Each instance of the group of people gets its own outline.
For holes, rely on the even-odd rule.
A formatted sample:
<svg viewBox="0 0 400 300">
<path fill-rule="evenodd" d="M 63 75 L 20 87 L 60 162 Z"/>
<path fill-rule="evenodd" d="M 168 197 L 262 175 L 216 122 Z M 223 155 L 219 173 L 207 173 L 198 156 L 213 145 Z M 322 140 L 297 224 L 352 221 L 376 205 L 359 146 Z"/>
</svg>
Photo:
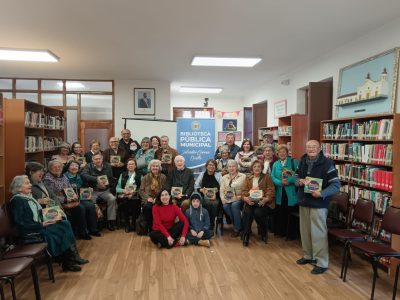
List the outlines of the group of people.
<svg viewBox="0 0 400 300">
<path fill-rule="evenodd" d="M 26 175 L 18 176 L 13 179 L 11 206 L 15 223 L 26 243 L 35 238 L 46 240 L 49 244 L 50 252 L 61 259 L 64 270 L 77 271 L 86 260 L 80 258 L 75 246 L 75 237 L 88 240 L 95 236 L 101 236 L 97 223 L 100 206 L 106 207 L 104 213 L 109 231 L 115 230 L 118 209 L 123 212 L 123 218 L 130 230 L 135 230 L 135 220 L 142 214 L 150 240 L 159 247 L 169 248 L 191 244 L 210 247 L 210 239 L 213 235 L 217 217 L 224 213 L 228 222 L 233 224 L 232 237 L 242 237 L 244 247 L 248 246 L 252 230 L 252 223 L 255 218 L 261 241 L 266 241 L 269 229 L 279 236 L 296 237 L 295 227 L 287 228 L 289 214 L 300 209 L 300 227 L 304 256 L 296 262 L 300 264 L 314 263 L 313 275 L 322 273 L 328 268 L 328 256 L 326 218 L 329 198 L 339 190 L 340 185 L 334 164 L 323 155 L 318 141 L 310 140 L 306 146 L 307 153 L 298 161 L 289 156 L 288 148 L 284 145 L 279 145 L 276 150 L 271 144 L 264 145 L 262 155 L 257 155 L 250 140 L 244 139 L 240 147 L 236 146 L 233 133 L 227 135 L 225 144 L 217 149 L 214 159 L 209 159 L 205 165 L 205 170 L 195 179 L 192 171 L 186 167 L 184 157 L 171 147 L 167 136 L 143 138 L 140 144 L 131 138 L 131 133 L 127 128 L 121 131 L 121 138 L 113 137 L 109 139 L 109 147 L 102 152 L 100 143 L 96 140 L 91 141 L 89 152 L 84 153 L 80 143 L 62 144 L 59 153 L 48 163 L 47 174 L 41 164 L 34 162 L 26 163 Z M 65 214 L 64 219 L 53 222 L 42 222 L 41 208 L 60 206 Z M 307 184 L 306 177 L 322 178 L 322 190 L 304 194 L 303 186 Z M 72 197 L 66 195 L 68 187 L 76 191 Z"/>
</svg>

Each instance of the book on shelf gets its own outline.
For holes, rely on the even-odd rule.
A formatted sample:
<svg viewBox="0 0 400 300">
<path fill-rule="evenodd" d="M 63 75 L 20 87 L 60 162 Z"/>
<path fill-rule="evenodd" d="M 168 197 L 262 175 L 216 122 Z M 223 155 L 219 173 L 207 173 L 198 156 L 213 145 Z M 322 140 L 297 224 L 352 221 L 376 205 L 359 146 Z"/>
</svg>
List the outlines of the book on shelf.
<svg viewBox="0 0 400 300">
<path fill-rule="evenodd" d="M 181 194 L 182 194 L 183 190 L 183 187 L 172 187 L 171 190 L 171 197 L 175 198 Z"/>
<path fill-rule="evenodd" d="M 337 124 L 333 123 L 324 123 L 322 128 L 323 132 L 323 134 L 322 132 L 323 139 L 351 139 L 352 137 L 352 124 L 349 122 L 345 123 L 341 123 Z"/>
<path fill-rule="evenodd" d="M 80 188 L 80 200 L 91 200 L 92 196 L 92 188 Z"/>
<path fill-rule="evenodd" d="M 111 164 L 120 163 L 121 161 L 121 156 L 117 155 L 111 155 L 110 158 L 110 162 Z"/>
<path fill-rule="evenodd" d="M 60 137 L 52 137 L 44 136 L 43 139 L 43 150 L 46 151 L 52 151 L 57 149 L 57 147 L 63 143 L 63 139 Z"/>
<path fill-rule="evenodd" d="M 393 176 L 392 171 L 388 171 L 384 169 L 376 167 L 355 165 L 351 165 L 350 175 L 351 173 L 350 181 L 359 184 L 387 191 L 392 191 L 392 182 Z"/>
<path fill-rule="evenodd" d="M 42 213 L 43 222 L 48 223 L 56 222 L 57 221 L 62 220 L 63 214 L 64 214 L 63 211 L 60 206 L 53 206 L 45 208 L 41 209 Z"/>
<path fill-rule="evenodd" d="M 306 184 L 304 186 L 304 193 L 313 193 L 311 192 L 317 191 L 321 192 L 322 188 L 322 184 L 323 180 L 320 178 L 316 178 L 307 176 L 305 179 L 306 180 Z"/>
<path fill-rule="evenodd" d="M 216 194 L 218 190 L 217 188 L 204 188 L 204 199 L 207 200 L 215 200 Z"/>
<path fill-rule="evenodd" d="M 64 193 L 66 197 L 67 202 L 75 201 L 77 198 L 77 196 L 74 189 L 71 187 L 67 187 L 69 188 L 64 188 Z"/>
<path fill-rule="evenodd" d="M 109 181 L 107 175 L 102 175 L 97 177 L 97 182 L 106 186 L 110 185 L 109 184 Z"/>
<path fill-rule="evenodd" d="M 263 196 L 263 191 L 261 190 L 257 190 L 253 189 L 249 191 L 249 197 L 252 201 L 256 202 L 260 202 L 258 201 L 262 200 Z"/>
<path fill-rule="evenodd" d="M 25 136 L 25 152 L 28 153 L 32 152 L 43 151 L 43 137 L 41 136 Z"/>
<path fill-rule="evenodd" d="M 291 136 L 292 134 L 292 126 L 282 126 L 278 127 L 278 136 Z"/>
<path fill-rule="evenodd" d="M 226 191 L 225 190 L 224 198 L 228 203 L 232 202 L 234 197 L 236 196 L 235 189 L 234 187 L 228 187 Z"/>
</svg>

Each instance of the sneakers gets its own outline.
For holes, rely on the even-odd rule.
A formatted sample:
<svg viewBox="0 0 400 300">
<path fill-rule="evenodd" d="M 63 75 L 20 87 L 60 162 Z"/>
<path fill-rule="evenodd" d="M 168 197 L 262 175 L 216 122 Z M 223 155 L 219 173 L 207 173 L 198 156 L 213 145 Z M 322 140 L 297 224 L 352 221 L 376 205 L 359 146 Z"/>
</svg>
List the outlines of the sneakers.
<svg viewBox="0 0 400 300">
<path fill-rule="evenodd" d="M 205 247 L 210 248 L 210 241 L 208 240 L 199 240 L 198 243 L 199 246 L 201 246 Z"/>
<path fill-rule="evenodd" d="M 314 259 L 307 259 L 303 257 L 303 258 L 298 259 L 296 262 L 296 263 L 300 265 L 311 264 L 315 264 L 316 262 L 316 260 Z"/>
<path fill-rule="evenodd" d="M 328 268 L 326 268 L 315 266 L 311 272 L 311 274 L 316 275 L 322 274 L 328 270 Z"/>
</svg>

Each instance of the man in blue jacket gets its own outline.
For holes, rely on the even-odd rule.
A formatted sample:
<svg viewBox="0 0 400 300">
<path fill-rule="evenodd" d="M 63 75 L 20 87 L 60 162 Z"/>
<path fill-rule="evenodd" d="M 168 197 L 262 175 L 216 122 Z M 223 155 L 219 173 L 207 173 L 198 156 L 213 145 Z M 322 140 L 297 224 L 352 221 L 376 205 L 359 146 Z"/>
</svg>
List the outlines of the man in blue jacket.
<svg viewBox="0 0 400 300">
<path fill-rule="evenodd" d="M 323 274 L 328 268 L 329 262 L 328 233 L 326 221 L 328 213 L 329 198 L 340 190 L 340 182 L 333 161 L 325 157 L 321 151 L 319 142 L 315 140 L 309 140 L 306 145 L 306 154 L 301 158 L 296 172 L 298 176 L 296 183 L 298 187 L 298 201 L 300 208 L 300 227 L 302 246 L 304 254 L 303 257 L 297 260 L 297 264 L 304 265 L 309 263 L 315 265 L 311 272 L 313 274 Z"/>
</svg>

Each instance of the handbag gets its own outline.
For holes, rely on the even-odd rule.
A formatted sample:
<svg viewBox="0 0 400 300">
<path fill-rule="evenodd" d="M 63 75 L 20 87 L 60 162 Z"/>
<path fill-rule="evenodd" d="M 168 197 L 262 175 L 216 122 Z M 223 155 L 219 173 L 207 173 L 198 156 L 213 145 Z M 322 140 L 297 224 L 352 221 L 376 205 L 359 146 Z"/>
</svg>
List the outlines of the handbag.
<svg viewBox="0 0 400 300">
<path fill-rule="evenodd" d="M 143 155 L 136 159 L 137 170 L 138 169 L 142 169 L 146 167 L 147 167 L 148 164 L 145 158 L 145 157 L 144 153 Z"/>
<path fill-rule="evenodd" d="M 136 220 L 136 233 L 139 235 L 147 235 L 147 223 L 143 211 Z"/>
</svg>

